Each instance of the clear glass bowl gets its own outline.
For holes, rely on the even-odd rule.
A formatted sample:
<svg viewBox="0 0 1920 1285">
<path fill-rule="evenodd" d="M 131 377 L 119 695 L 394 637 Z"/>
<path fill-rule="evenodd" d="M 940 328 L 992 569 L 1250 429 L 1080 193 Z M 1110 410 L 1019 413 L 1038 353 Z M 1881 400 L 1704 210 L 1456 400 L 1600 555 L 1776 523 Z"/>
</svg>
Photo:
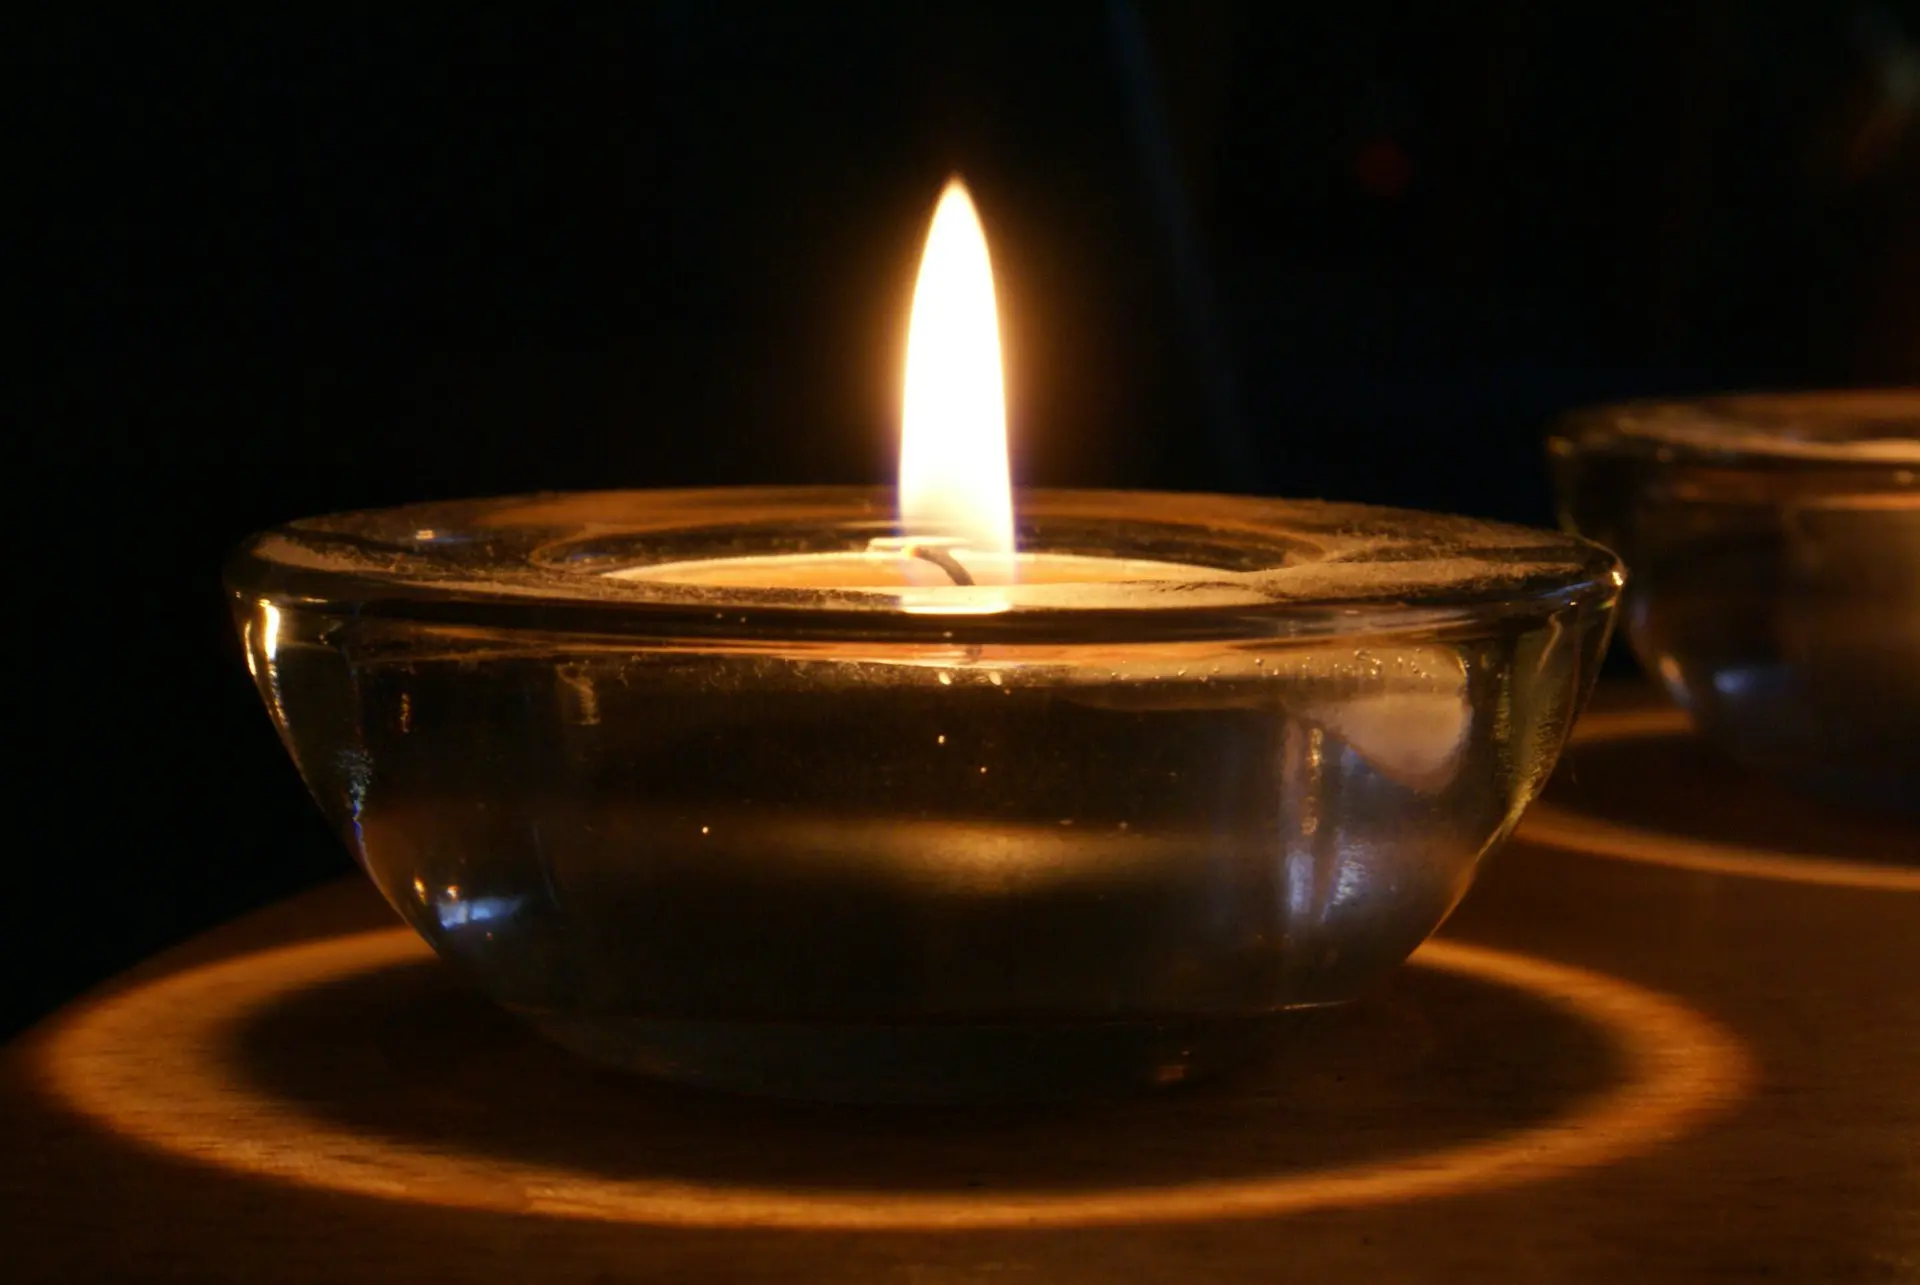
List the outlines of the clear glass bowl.
<svg viewBox="0 0 1920 1285">
<path fill-rule="evenodd" d="M 1021 497 L 1023 555 L 1043 572 L 1049 559 L 1122 558 L 1163 569 L 1160 578 L 1087 585 L 1036 574 L 983 605 L 928 611 L 913 591 L 772 588 L 648 579 L 648 568 L 705 559 L 860 551 L 893 528 L 886 494 L 851 489 L 576 494 L 429 505 L 308 520 L 252 538 L 231 561 L 227 578 L 255 680 L 312 793 L 397 912 L 497 1000 L 586 1055 L 668 1077 L 748 1091 L 841 1099 L 1018 1096 L 1180 1080 L 1256 1048 L 1285 1009 L 1346 1001 L 1383 979 L 1442 921 L 1545 779 L 1592 680 L 1622 577 L 1611 553 L 1568 536 L 1387 509 L 1198 496 L 1039 491 Z"/>
<path fill-rule="evenodd" d="M 1626 614 L 1633 649 L 1714 742 L 1754 769 L 1835 799 L 1874 805 L 1920 809 L 1920 390 L 1742 396 L 1602 408 L 1568 417 L 1548 442 L 1563 518 L 1570 527 L 1621 552 L 1635 571 Z"/>
</svg>

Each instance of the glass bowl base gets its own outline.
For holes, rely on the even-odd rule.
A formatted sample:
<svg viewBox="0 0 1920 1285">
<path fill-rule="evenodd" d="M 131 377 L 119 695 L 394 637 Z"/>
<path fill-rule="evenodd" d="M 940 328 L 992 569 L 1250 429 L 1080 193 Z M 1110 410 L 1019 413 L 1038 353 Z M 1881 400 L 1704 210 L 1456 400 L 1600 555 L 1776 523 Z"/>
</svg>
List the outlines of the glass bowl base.
<svg viewBox="0 0 1920 1285">
<path fill-rule="evenodd" d="M 1785 664 L 1733 664 L 1708 667 L 1667 685 L 1671 695 L 1692 716 L 1704 734 L 1743 767 L 1799 792 L 1844 806 L 1894 814 L 1920 814 L 1920 712 L 1893 683 L 1822 681 Z"/>
</svg>

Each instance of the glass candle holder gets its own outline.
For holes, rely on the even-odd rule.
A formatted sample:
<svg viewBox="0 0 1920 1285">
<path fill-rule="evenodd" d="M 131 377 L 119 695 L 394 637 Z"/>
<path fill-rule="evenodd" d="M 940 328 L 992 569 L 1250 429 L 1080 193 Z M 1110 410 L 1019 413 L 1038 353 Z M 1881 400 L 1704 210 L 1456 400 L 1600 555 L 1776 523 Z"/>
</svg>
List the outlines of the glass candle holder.
<svg viewBox="0 0 1920 1285">
<path fill-rule="evenodd" d="M 1679 403 L 1641 403 L 1583 412 L 1566 420 L 1548 442 L 1564 522 L 1621 552 L 1635 570 L 1627 602 L 1628 635 L 1639 658 L 1723 750 L 1758 771 L 1843 801 L 1912 809 L 1920 802 L 1920 391 L 1881 391 L 1738 396 Z"/>
<path fill-rule="evenodd" d="M 1021 497 L 1022 549 L 997 585 L 928 583 L 929 564 L 893 553 L 891 497 L 878 491 L 781 490 L 575 494 L 429 505 L 307 520 L 252 538 L 227 573 L 250 665 L 274 720 L 315 797 L 390 903 L 434 948 L 503 1004 L 584 1055 L 670 1078 L 753 1092 L 846 1099 L 1024 1096 L 1183 1080 L 1257 1048 L 1287 1009 L 1347 1001 L 1380 981 L 1440 924 L 1545 779 L 1596 670 L 1622 576 L 1612 554 L 1575 538 L 1461 519 L 1342 505 L 1127 493 L 1033 492 Z"/>
</svg>

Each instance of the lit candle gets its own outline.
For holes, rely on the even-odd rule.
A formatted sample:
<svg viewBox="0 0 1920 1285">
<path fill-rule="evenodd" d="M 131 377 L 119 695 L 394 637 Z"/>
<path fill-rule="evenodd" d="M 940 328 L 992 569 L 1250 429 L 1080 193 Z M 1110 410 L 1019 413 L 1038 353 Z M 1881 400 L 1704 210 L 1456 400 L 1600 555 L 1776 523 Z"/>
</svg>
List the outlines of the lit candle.
<svg viewBox="0 0 1920 1285">
<path fill-rule="evenodd" d="M 957 178 L 947 185 L 935 210 L 921 262 L 910 315 L 898 474 L 899 535 L 874 538 L 863 551 L 704 559 L 623 568 L 609 573 L 620 578 L 686 585 L 847 590 L 885 594 L 908 612 L 967 614 L 1006 610 L 1014 600 L 1005 590 L 1016 583 L 1049 587 L 1019 600 L 1033 605 L 1093 602 L 1110 607 L 1126 597 L 1113 591 L 1066 590 L 1061 587 L 1146 582 L 1187 584 L 1212 578 L 1204 568 L 1146 559 L 1062 553 L 1017 553 L 999 335 L 991 261 L 983 227 L 966 188 Z"/>
<path fill-rule="evenodd" d="M 990 259 L 972 204 L 956 184 L 940 199 L 912 305 L 898 495 L 828 489 L 605 493 L 462 502 L 308 520 L 255 538 L 228 571 L 253 667 L 303 775 L 396 909 L 495 995 L 574 1048 L 642 1070 L 729 1087 L 830 1096 L 923 1096 L 1017 1089 L 1056 1077 L 1167 1083 L 1248 1047 L 1290 1007 L 1344 1001 L 1376 982 L 1437 926 L 1544 779 L 1592 675 L 1621 579 L 1612 555 L 1568 536 L 1359 506 L 1152 493 L 1025 492 L 1011 488 Z"/>
</svg>

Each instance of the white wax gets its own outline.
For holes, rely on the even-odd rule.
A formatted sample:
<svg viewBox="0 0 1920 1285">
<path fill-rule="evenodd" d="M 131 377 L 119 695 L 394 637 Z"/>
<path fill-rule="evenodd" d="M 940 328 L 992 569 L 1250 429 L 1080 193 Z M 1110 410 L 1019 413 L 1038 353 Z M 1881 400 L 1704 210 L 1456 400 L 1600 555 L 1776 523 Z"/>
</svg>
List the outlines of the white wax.
<svg viewBox="0 0 1920 1285">
<path fill-rule="evenodd" d="M 980 554 L 961 548 L 950 553 L 977 583 L 957 584 L 935 563 L 890 549 L 877 550 L 688 560 L 607 571 L 606 578 L 633 582 L 711 587 L 826 590 L 886 596 L 913 614 L 991 614 L 1018 606 L 1063 609 L 1115 609 L 1175 605 L 1162 600 L 1172 591 L 1179 594 L 1180 606 L 1225 606 L 1262 603 L 1268 599 L 1232 573 L 1193 565 L 1147 560 L 1053 553 Z"/>
</svg>

